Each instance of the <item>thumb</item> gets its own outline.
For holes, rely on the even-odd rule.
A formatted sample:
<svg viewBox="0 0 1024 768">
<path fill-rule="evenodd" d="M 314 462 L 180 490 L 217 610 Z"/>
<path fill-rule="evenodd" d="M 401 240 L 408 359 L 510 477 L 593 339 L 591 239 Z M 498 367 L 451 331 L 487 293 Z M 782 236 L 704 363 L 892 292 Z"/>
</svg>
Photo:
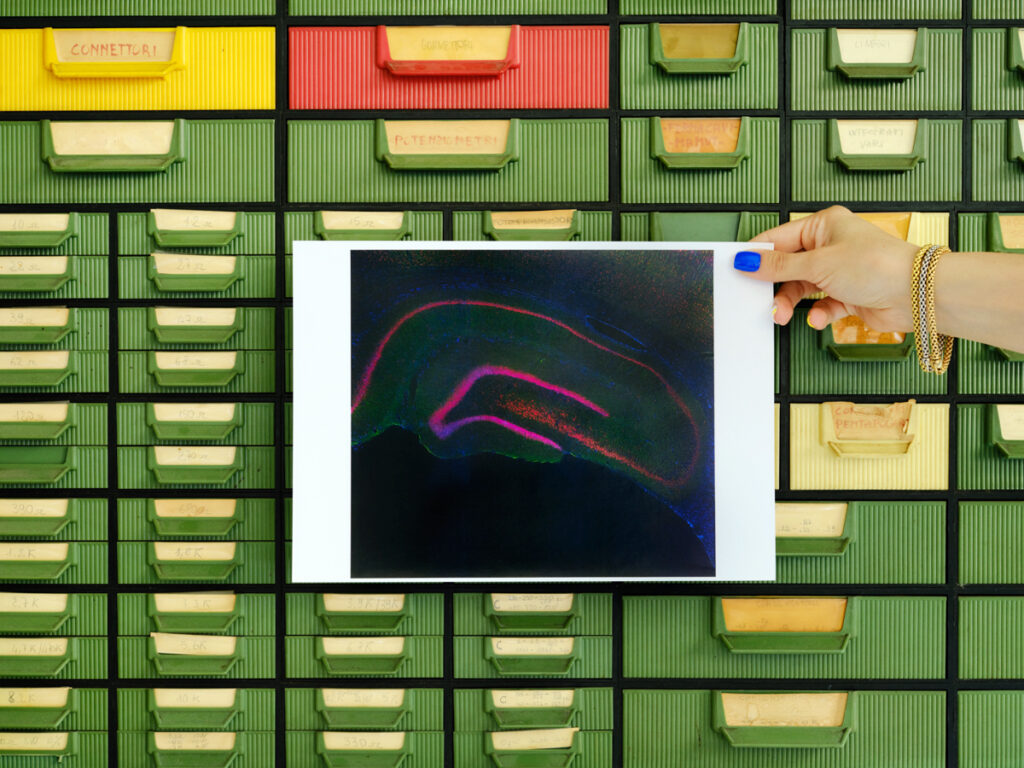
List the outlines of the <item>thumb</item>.
<svg viewBox="0 0 1024 768">
<path fill-rule="evenodd" d="M 734 259 L 734 268 L 758 280 L 776 283 L 795 281 L 806 281 L 818 285 L 825 254 L 825 248 L 794 253 L 766 250 L 758 250 L 744 251 L 737 253 Z"/>
</svg>

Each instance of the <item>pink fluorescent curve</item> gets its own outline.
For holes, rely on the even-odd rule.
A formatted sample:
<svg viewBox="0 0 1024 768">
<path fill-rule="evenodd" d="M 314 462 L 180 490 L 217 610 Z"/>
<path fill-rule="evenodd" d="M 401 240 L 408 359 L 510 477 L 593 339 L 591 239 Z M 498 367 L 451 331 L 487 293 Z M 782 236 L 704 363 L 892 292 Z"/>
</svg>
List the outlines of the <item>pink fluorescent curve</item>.
<svg viewBox="0 0 1024 768">
<path fill-rule="evenodd" d="M 488 415 L 476 415 L 457 420 L 443 426 L 443 434 L 436 432 L 439 438 L 444 439 L 462 427 L 472 423 L 483 422 L 493 423 L 527 439 L 539 442 L 562 452 L 563 450 L 559 444 L 544 436 L 526 429 L 502 418 Z"/>
</svg>

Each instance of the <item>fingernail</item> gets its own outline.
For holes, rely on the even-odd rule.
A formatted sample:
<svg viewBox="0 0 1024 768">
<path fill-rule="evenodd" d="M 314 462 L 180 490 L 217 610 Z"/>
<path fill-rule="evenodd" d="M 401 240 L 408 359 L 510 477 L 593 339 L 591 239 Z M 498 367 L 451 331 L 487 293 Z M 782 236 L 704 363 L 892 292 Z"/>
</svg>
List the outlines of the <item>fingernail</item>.
<svg viewBox="0 0 1024 768">
<path fill-rule="evenodd" d="M 773 303 L 771 307 L 771 315 L 773 316 L 777 314 L 778 308 L 777 304 Z"/>
<path fill-rule="evenodd" d="M 734 268 L 740 271 L 749 272 L 756 272 L 759 268 L 761 260 L 761 254 L 756 251 L 742 251 L 737 253 L 734 259 Z"/>
<path fill-rule="evenodd" d="M 807 320 L 807 325 L 813 329 L 818 330 L 814 324 L 811 321 L 809 314 L 808 313 Z"/>
</svg>

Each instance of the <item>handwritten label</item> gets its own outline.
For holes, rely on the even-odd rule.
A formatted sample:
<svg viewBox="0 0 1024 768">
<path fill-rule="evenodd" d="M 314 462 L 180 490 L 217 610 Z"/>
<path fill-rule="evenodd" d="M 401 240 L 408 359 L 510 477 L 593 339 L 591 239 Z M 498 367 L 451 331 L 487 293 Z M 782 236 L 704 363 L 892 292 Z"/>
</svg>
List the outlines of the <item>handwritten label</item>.
<svg viewBox="0 0 1024 768">
<path fill-rule="evenodd" d="M 328 689 L 321 689 L 321 694 L 324 706 L 330 708 L 397 708 L 403 705 L 406 693 L 405 689 Z"/>
<path fill-rule="evenodd" d="M 320 637 L 323 652 L 327 655 L 373 655 L 377 656 L 396 655 L 404 653 L 405 637 Z"/>
<path fill-rule="evenodd" d="M 741 122 L 739 118 L 662 118 L 660 122 L 665 150 L 670 153 L 726 153 L 735 151 L 738 144 Z"/>
<path fill-rule="evenodd" d="M 405 741 L 405 732 L 358 732 L 326 731 L 322 733 L 325 749 L 336 751 L 392 751 L 404 749 Z"/>
<path fill-rule="evenodd" d="M 0 276 L 26 276 L 49 275 L 60 275 L 66 273 L 68 266 L 68 256 L 43 256 L 37 257 L 15 256 L 0 256 Z"/>
<path fill-rule="evenodd" d="M 1001 432 L 1004 439 L 1011 440 L 1024 440 L 1024 405 L 998 404 L 995 406 Z"/>
<path fill-rule="evenodd" d="M 71 214 L 36 214 L 14 213 L 0 213 L 0 231 L 7 232 L 64 232 L 68 227 Z"/>
<path fill-rule="evenodd" d="M 157 611 L 161 613 L 229 613 L 235 610 L 237 597 L 234 593 L 197 592 L 193 593 L 170 593 L 154 594 L 154 600 Z"/>
<path fill-rule="evenodd" d="M 54 29 L 53 36 L 59 62 L 153 62 L 170 61 L 175 39 L 175 30 L 133 29 Z"/>
<path fill-rule="evenodd" d="M 405 216 L 404 212 L 338 211 L 321 211 L 323 226 L 328 230 L 395 230 L 401 228 Z"/>
<path fill-rule="evenodd" d="M 559 210 L 533 211 L 501 212 L 496 211 L 490 213 L 492 225 L 497 229 L 504 230 L 560 230 L 567 229 L 572 226 L 575 209 L 563 209 Z"/>
<path fill-rule="evenodd" d="M 64 422 L 68 419 L 69 402 L 36 403 L 0 403 L 0 422 L 27 423 Z"/>
<path fill-rule="evenodd" d="M 842 153 L 854 155 L 907 155 L 913 152 L 918 124 L 917 120 L 836 120 Z"/>
<path fill-rule="evenodd" d="M 886 345 L 901 344 L 905 338 L 905 334 L 900 332 L 879 332 L 868 328 L 862 319 L 853 315 L 849 315 L 832 323 L 831 328 L 834 340 L 839 344 L 863 344 Z"/>
<path fill-rule="evenodd" d="M 839 632 L 843 627 L 847 604 L 847 598 L 722 598 L 722 608 L 727 630 L 735 632 Z"/>
<path fill-rule="evenodd" d="M 234 417 L 237 403 L 153 403 L 152 407 L 155 419 L 160 422 L 230 422 Z"/>
<path fill-rule="evenodd" d="M 220 709 L 233 707 L 235 703 L 238 689 L 234 688 L 220 689 L 213 688 L 209 689 L 183 688 L 160 689 L 153 689 L 154 698 L 156 706 L 161 709 L 190 708 L 215 708 Z"/>
<path fill-rule="evenodd" d="M 28 733 L 0 732 L 0 751 L 42 751 L 53 752 L 65 750 L 67 746 L 69 734 L 65 732 L 34 732 Z"/>
<path fill-rule="evenodd" d="M 552 612 L 563 613 L 572 609 L 574 597 L 574 593 L 491 593 L 490 597 L 493 609 L 499 612 Z"/>
<path fill-rule="evenodd" d="M 156 367 L 162 370 L 221 370 L 235 368 L 238 351 L 219 351 L 217 352 L 154 352 Z"/>
<path fill-rule="evenodd" d="M 556 638 L 542 637 L 537 638 L 515 637 L 491 637 L 490 642 L 493 653 L 499 656 L 567 656 L 573 652 L 575 637 Z"/>
<path fill-rule="evenodd" d="M 34 656 L 53 657 L 67 655 L 69 638 L 0 638 L 0 656 Z"/>
<path fill-rule="evenodd" d="M 575 736 L 580 729 L 572 726 L 571 728 L 537 729 L 510 731 L 491 732 L 490 736 L 494 750 L 505 751 L 547 749 L 563 749 L 571 747 Z"/>
<path fill-rule="evenodd" d="M 235 558 L 236 542 L 189 542 L 167 541 L 165 542 L 153 542 L 154 552 L 157 559 L 163 561 L 229 561 Z"/>
<path fill-rule="evenodd" d="M 324 609 L 331 612 L 382 613 L 403 611 L 406 594 L 323 594 Z"/>
<path fill-rule="evenodd" d="M 153 122 L 51 122 L 50 127 L 55 152 L 59 155 L 165 155 L 170 149 L 175 125 L 172 121 Z"/>
<path fill-rule="evenodd" d="M 674 59 L 728 59 L 735 56 L 739 32 L 739 24 L 659 24 L 662 50 L 666 57 Z"/>
<path fill-rule="evenodd" d="M 22 593 L 0 592 L 0 612 L 7 613 L 64 613 L 67 609 L 68 593 Z"/>
<path fill-rule="evenodd" d="M 511 34 L 511 27 L 437 26 L 407 26 L 389 27 L 385 29 L 391 59 L 398 61 L 458 61 L 462 60 L 483 61 L 504 60 L 507 55 Z"/>
<path fill-rule="evenodd" d="M 69 499 L 0 499 L 0 517 L 63 517 L 67 514 L 69 507 Z"/>
<path fill-rule="evenodd" d="M 63 561 L 67 559 L 70 543 L 66 542 L 52 543 L 30 542 L 23 543 L 17 542 L 1 542 L 0 547 L 0 561 Z"/>
<path fill-rule="evenodd" d="M 410 120 L 406 121 L 383 121 L 389 152 L 400 155 L 452 155 L 497 154 L 506 150 L 511 120 Z"/>
<path fill-rule="evenodd" d="M 911 414 L 915 401 L 896 403 L 889 405 L 860 405 L 849 402 L 833 402 L 825 404 L 829 408 L 835 433 L 838 439 L 855 440 L 885 440 L 894 441 L 903 440 L 907 435 Z"/>
<path fill-rule="evenodd" d="M 7 327 L 25 327 L 29 326 L 50 327 L 62 327 L 68 324 L 70 310 L 66 307 L 8 307 L 0 311 L 0 326 Z"/>
<path fill-rule="evenodd" d="M 229 326 L 234 324 L 237 314 L 237 308 L 162 307 L 154 307 L 155 320 L 159 326 L 179 327 L 184 326 Z"/>
<path fill-rule="evenodd" d="M 848 693 L 721 693 L 726 725 L 740 727 L 786 727 L 836 727 L 843 724 L 848 697 Z"/>
<path fill-rule="evenodd" d="M 228 751 L 234 749 L 236 740 L 236 732 L 153 732 L 155 748 L 162 751 Z"/>
<path fill-rule="evenodd" d="M 235 228 L 236 221 L 238 214 L 234 212 L 189 210 L 185 209 L 150 209 L 157 229 L 163 231 L 229 231 Z"/>
<path fill-rule="evenodd" d="M 157 653 L 168 655 L 227 656 L 234 655 L 238 637 L 226 636 L 179 634 L 153 632 L 149 635 L 154 641 Z"/>
<path fill-rule="evenodd" d="M 221 518 L 234 516 L 237 504 L 237 499 L 154 499 L 153 503 L 156 516 L 163 518 Z"/>
<path fill-rule="evenodd" d="M 564 708 L 572 706 L 574 700 L 575 690 L 490 690 L 492 704 L 497 708 L 509 709 L 528 708 Z"/>
<path fill-rule="evenodd" d="M 71 688 L 67 687 L 23 688 L 0 688 L 0 710 L 4 707 L 25 708 L 62 708 L 67 706 Z"/>
<path fill-rule="evenodd" d="M 67 368 L 70 357 L 70 350 L 48 350 L 44 351 L 8 351 L 0 352 L 0 370 L 63 370 Z"/>
<path fill-rule="evenodd" d="M 157 464 L 164 466 L 223 466 L 233 464 L 237 448 L 233 446 L 152 446 Z"/>
<path fill-rule="evenodd" d="M 177 254 L 156 252 L 152 254 L 155 271 L 162 275 L 221 275 L 234 273 L 236 265 L 236 256 L 220 256 Z"/>
<path fill-rule="evenodd" d="M 776 537 L 800 538 L 807 537 L 840 537 L 845 529 L 845 523 L 848 507 L 847 503 L 797 503 L 775 502 Z"/>
<path fill-rule="evenodd" d="M 846 63 L 908 63 L 912 61 L 916 45 L 917 31 L 912 29 L 838 29 L 837 33 L 841 60 Z"/>
<path fill-rule="evenodd" d="M 998 221 L 1004 246 L 1010 248 L 1024 248 L 1024 214 L 998 214 Z"/>
</svg>

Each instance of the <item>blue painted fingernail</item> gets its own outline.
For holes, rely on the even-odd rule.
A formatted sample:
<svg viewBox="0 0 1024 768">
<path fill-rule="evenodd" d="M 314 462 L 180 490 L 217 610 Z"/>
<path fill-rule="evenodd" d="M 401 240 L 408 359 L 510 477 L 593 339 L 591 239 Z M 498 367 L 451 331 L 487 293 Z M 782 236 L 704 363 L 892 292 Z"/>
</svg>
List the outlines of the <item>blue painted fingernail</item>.
<svg viewBox="0 0 1024 768">
<path fill-rule="evenodd" d="M 737 253 L 734 259 L 734 268 L 740 271 L 749 272 L 755 272 L 759 270 L 761 259 L 761 254 L 756 251 L 742 251 Z"/>
</svg>

